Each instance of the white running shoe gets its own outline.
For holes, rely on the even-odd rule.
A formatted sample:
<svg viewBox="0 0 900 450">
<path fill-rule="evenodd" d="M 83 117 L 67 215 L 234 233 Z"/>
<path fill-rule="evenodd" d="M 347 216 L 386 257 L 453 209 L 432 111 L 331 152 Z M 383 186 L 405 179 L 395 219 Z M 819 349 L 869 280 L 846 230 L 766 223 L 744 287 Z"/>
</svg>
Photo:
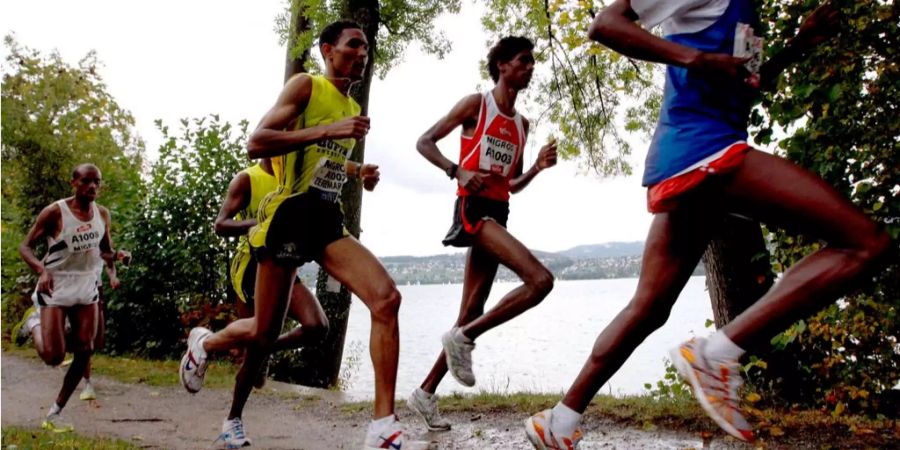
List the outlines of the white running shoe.
<svg viewBox="0 0 900 450">
<path fill-rule="evenodd" d="M 85 401 L 96 400 L 96 394 L 92 385 L 90 382 L 86 382 L 84 387 L 81 392 L 79 396 L 79 400 Z"/>
<path fill-rule="evenodd" d="M 59 413 L 54 413 L 46 416 L 41 425 L 41 428 L 56 433 L 64 433 L 71 432 L 75 429 L 71 423 L 64 421 Z"/>
<path fill-rule="evenodd" d="M 472 352 L 475 348 L 475 344 L 471 342 L 466 342 L 466 339 L 458 327 L 454 327 L 442 336 L 442 342 L 444 349 L 449 370 L 452 376 L 461 384 L 468 387 L 474 386 L 476 381 L 472 368 Z"/>
<path fill-rule="evenodd" d="M 563 436 L 553 432 L 551 428 L 552 409 L 547 409 L 536 414 L 525 420 L 524 424 L 527 438 L 537 450 L 576 450 L 583 435 L 580 428 L 576 428 L 572 436 Z"/>
<path fill-rule="evenodd" d="M 424 441 L 414 441 L 406 439 L 402 424 L 394 416 L 392 422 L 379 429 L 373 430 L 371 425 L 369 426 L 363 446 L 363 450 L 379 450 L 383 449 L 394 450 L 425 450 L 429 448 L 429 443 Z"/>
<path fill-rule="evenodd" d="M 190 331 L 188 339 L 188 349 L 181 361 L 179 373 L 182 384 L 188 392 L 193 393 L 199 392 L 203 385 L 204 379 L 208 364 L 206 352 L 201 345 L 204 339 L 212 334 L 211 330 L 201 327 L 196 327 Z"/>
<path fill-rule="evenodd" d="M 232 419 L 224 419 L 222 427 L 222 432 L 216 440 L 216 442 L 223 441 L 226 449 L 236 449 L 251 446 L 251 441 L 246 436 L 241 418 L 240 417 Z"/>
<path fill-rule="evenodd" d="M 451 429 L 451 423 L 440 415 L 437 405 L 437 396 L 426 392 L 420 388 L 416 388 L 410 396 L 407 401 L 409 407 L 423 418 L 426 424 L 427 429 L 431 431 L 446 431 Z"/>
<path fill-rule="evenodd" d="M 673 364 L 683 378 L 690 383 L 695 398 L 707 414 L 725 431 L 739 440 L 751 442 L 755 440 L 752 427 L 743 416 L 739 406 L 739 389 L 743 381 L 740 372 L 740 364 L 736 361 L 720 362 L 709 359 L 705 356 L 706 338 L 695 338 L 680 345 L 669 352 Z"/>
</svg>

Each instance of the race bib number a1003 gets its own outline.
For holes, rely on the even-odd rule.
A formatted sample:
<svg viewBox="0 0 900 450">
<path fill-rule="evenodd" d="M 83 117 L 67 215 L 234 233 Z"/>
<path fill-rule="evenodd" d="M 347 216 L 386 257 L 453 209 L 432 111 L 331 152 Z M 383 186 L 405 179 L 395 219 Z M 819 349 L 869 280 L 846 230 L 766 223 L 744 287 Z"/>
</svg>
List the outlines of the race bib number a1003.
<svg viewBox="0 0 900 450">
<path fill-rule="evenodd" d="M 481 152 L 479 160 L 479 169 L 495 174 L 507 177 L 514 162 L 517 151 L 517 145 L 515 144 L 493 136 L 485 135 L 481 143 Z"/>
</svg>

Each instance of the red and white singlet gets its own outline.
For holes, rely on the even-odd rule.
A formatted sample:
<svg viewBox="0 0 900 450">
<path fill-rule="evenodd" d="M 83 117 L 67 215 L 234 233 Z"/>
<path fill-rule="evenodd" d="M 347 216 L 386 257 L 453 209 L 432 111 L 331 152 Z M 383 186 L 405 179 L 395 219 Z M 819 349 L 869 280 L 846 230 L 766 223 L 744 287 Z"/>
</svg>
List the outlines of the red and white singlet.
<svg viewBox="0 0 900 450">
<path fill-rule="evenodd" d="M 524 120 L 520 114 L 510 117 L 501 113 L 491 91 L 489 91 L 483 94 L 477 126 L 471 137 L 462 136 L 459 167 L 466 170 L 493 174 L 485 181 L 485 188 L 476 193 L 459 186 L 457 193 L 460 197 L 474 195 L 507 202 L 509 198 L 509 181 L 516 175 L 515 171 L 522 154 L 526 140 Z"/>
</svg>

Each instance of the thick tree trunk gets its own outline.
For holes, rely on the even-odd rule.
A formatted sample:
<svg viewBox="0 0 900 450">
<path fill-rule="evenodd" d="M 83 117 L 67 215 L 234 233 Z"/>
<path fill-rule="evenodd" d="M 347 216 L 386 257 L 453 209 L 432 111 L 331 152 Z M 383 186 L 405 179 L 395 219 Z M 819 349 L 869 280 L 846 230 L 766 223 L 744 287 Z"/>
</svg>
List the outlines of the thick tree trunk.
<svg viewBox="0 0 900 450">
<path fill-rule="evenodd" d="M 339 378 L 351 298 L 351 294 L 345 287 L 341 286 L 326 273 L 320 269 L 317 279 L 316 296 L 322 305 L 330 324 L 330 331 L 324 340 L 315 346 L 302 349 L 300 353 L 300 372 L 291 377 L 301 384 L 319 387 L 330 387 L 335 385 Z M 342 16 L 354 20 L 361 25 L 369 41 L 369 61 L 362 81 L 351 89 L 350 93 L 362 107 L 362 115 L 367 115 L 368 101 L 374 68 L 377 31 L 380 24 L 378 0 L 345 0 L 342 10 Z M 352 235 L 359 238 L 360 234 L 362 187 L 358 180 L 350 180 L 344 187 L 342 194 L 342 202 L 345 215 L 345 225 Z M 360 162 L 364 160 L 365 140 L 360 140 L 350 156 L 353 161 Z"/>
<path fill-rule="evenodd" d="M 724 219 L 719 232 L 710 243 L 703 257 L 706 271 L 706 281 L 711 300 L 716 328 L 721 328 L 755 302 L 771 287 L 773 280 L 768 253 L 759 223 L 743 218 L 729 216 Z"/>
</svg>

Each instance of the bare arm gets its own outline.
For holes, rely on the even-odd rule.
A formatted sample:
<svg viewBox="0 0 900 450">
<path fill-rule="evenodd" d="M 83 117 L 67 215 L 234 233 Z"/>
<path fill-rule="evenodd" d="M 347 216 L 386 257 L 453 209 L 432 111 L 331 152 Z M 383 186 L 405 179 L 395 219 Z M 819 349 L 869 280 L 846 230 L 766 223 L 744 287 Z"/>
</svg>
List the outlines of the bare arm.
<svg viewBox="0 0 900 450">
<path fill-rule="evenodd" d="M 520 158 L 516 168 L 516 177 L 510 181 L 510 193 L 518 193 L 528 186 L 535 176 L 543 170 L 555 165 L 557 161 L 557 149 L 555 140 L 551 140 L 550 142 L 542 147 L 534 164 L 528 170 L 523 173 L 524 167 L 524 161 Z M 525 118 L 524 123 L 526 137 L 530 128 L 530 122 Z"/>
<path fill-rule="evenodd" d="M 110 214 L 107 208 L 98 205 L 100 213 L 105 225 L 105 233 L 100 243 L 101 256 L 104 261 L 105 270 L 109 280 L 110 286 L 114 289 L 118 289 L 120 285 L 117 275 L 115 264 L 119 255 L 119 251 L 114 251 L 111 238 L 111 219 Z"/>
<path fill-rule="evenodd" d="M 456 164 L 444 156 L 437 146 L 437 142 L 446 136 L 456 128 L 464 124 L 477 121 L 481 102 L 481 94 L 474 94 L 464 98 L 457 103 L 446 116 L 440 119 L 417 140 L 417 149 L 422 156 L 446 173 Z M 488 175 L 457 168 L 456 173 L 456 179 L 459 180 L 459 184 L 471 190 L 476 191 L 480 189 Z"/>
<path fill-rule="evenodd" d="M 285 85 L 276 103 L 266 114 L 250 137 L 248 144 L 248 157 L 255 159 L 283 155 L 295 150 L 302 145 L 327 139 L 337 139 L 348 138 L 361 139 L 369 131 L 369 117 L 357 116 L 348 118 L 329 124 L 294 130 L 289 129 L 306 108 L 312 92 L 312 80 L 308 74 L 299 74 L 290 79 Z"/>
<path fill-rule="evenodd" d="M 42 261 L 34 254 L 34 250 L 40 241 L 54 236 L 58 233 L 61 221 L 61 212 L 59 208 L 56 204 L 51 204 L 43 209 L 39 214 L 34 224 L 29 231 L 25 238 L 19 246 L 19 251 L 26 263 L 39 277 L 37 291 L 43 293 L 52 294 L 53 290 L 53 280 L 52 275 L 49 271 L 45 271 Z"/>
<path fill-rule="evenodd" d="M 708 72 L 736 77 L 746 76 L 747 72 L 743 65 L 745 59 L 723 54 L 707 53 L 663 39 L 642 28 L 635 22 L 639 17 L 631 7 L 630 0 L 617 0 L 596 16 L 588 31 L 589 38 L 629 57 Z"/>
<path fill-rule="evenodd" d="M 214 225 L 216 234 L 220 236 L 239 236 L 248 233 L 249 229 L 257 224 L 257 220 L 253 218 L 241 220 L 235 220 L 234 218 L 238 212 L 244 209 L 249 205 L 251 196 L 251 187 L 250 178 L 245 172 L 240 172 L 234 176 L 229 185 L 226 196 L 215 220 Z"/>
<path fill-rule="evenodd" d="M 830 0 L 815 9 L 801 24 L 796 36 L 788 42 L 784 49 L 774 55 L 760 66 L 760 76 L 761 86 L 765 89 L 773 88 L 778 77 L 786 68 L 804 58 L 806 53 L 832 36 L 839 31 L 840 12 Z"/>
</svg>

